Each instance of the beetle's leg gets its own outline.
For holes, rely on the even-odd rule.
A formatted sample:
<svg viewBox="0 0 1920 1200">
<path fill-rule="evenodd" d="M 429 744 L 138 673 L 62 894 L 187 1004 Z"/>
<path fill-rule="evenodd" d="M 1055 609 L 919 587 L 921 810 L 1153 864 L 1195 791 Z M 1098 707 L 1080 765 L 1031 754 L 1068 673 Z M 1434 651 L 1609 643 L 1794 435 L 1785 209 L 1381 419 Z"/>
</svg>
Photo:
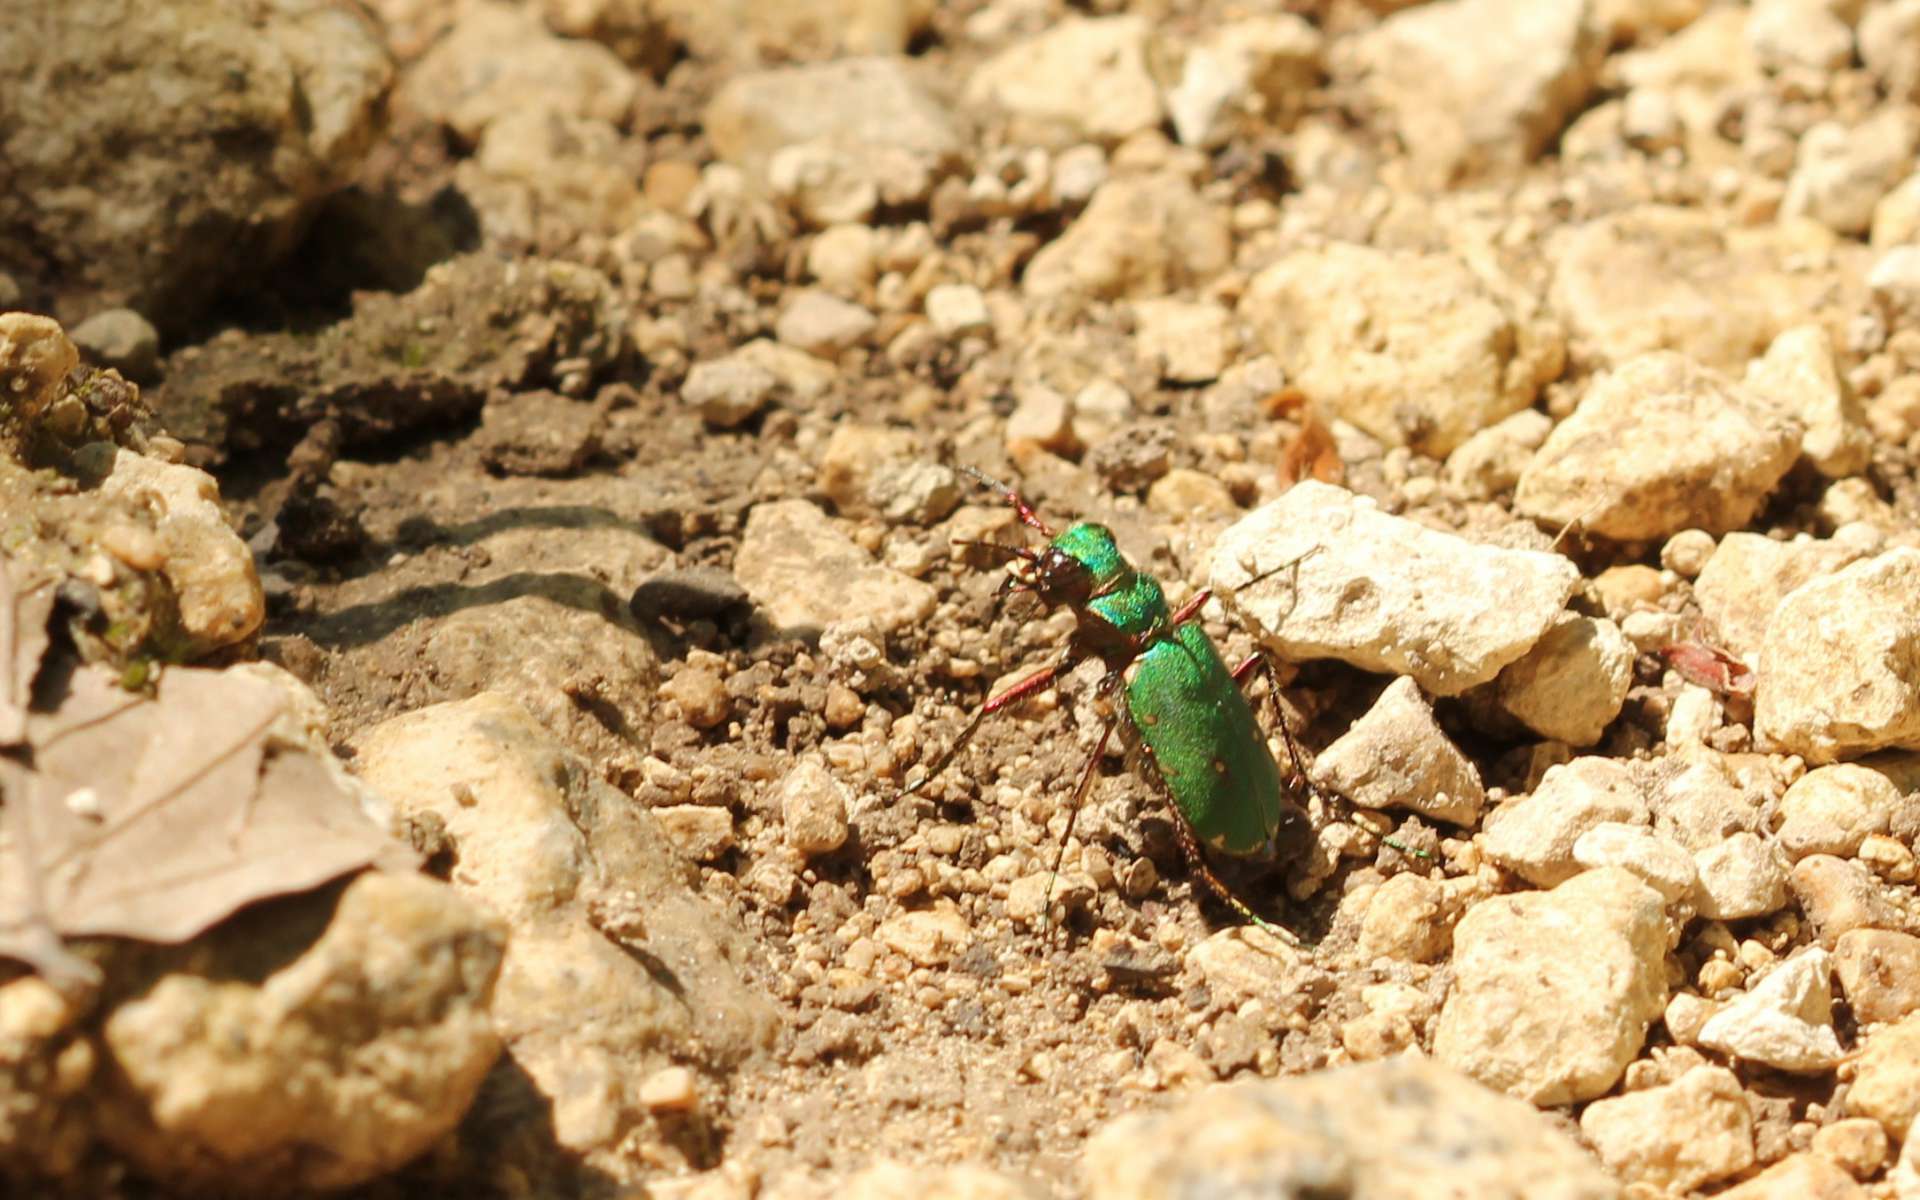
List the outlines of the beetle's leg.
<svg viewBox="0 0 1920 1200">
<path fill-rule="evenodd" d="M 1191 867 L 1202 879 L 1214 894 L 1244 920 L 1296 947 L 1304 947 L 1310 945 L 1292 931 L 1265 920 L 1234 894 L 1212 869 L 1188 822 L 1176 807 L 1174 824 L 1178 841 Z"/>
<path fill-rule="evenodd" d="M 1168 622 L 1168 629 L 1176 628 L 1194 617 L 1198 611 L 1213 595 L 1211 588 L 1200 591 L 1173 613 Z"/>
<path fill-rule="evenodd" d="M 1060 671 L 1071 667 L 1073 659 L 1044 669 L 1016 683 L 999 695 L 985 702 L 959 736 L 939 757 L 919 780 L 903 789 L 901 796 L 913 795 L 940 774 L 969 742 L 987 717 L 1052 685 Z"/>
<path fill-rule="evenodd" d="M 1305 770 L 1297 744 L 1286 721 L 1278 679 L 1270 658 L 1263 651 L 1256 651 L 1232 670 L 1233 679 L 1243 684 L 1257 663 L 1261 667 L 1266 678 L 1276 721 L 1281 729 L 1295 774 L 1310 791 L 1323 795 L 1334 795 L 1313 782 Z M 1401 853 L 1431 861 L 1434 857 L 1430 852 L 1410 846 L 1390 836 L 1383 836 L 1381 840 L 1383 844 Z M 1358 806 L 1344 796 L 1336 796 L 1338 802 L 1347 806 L 1350 811 Z"/>
<path fill-rule="evenodd" d="M 1071 799 L 1067 824 L 1060 841 L 1050 873 L 1042 908 L 1043 934 L 1050 925 L 1051 911 L 1051 896 L 1078 813 L 1105 748 L 1119 718 L 1115 717 L 1107 720 L 1095 747 L 1082 769 Z"/>
<path fill-rule="evenodd" d="M 1305 786 L 1312 787 L 1297 744 L 1294 738 L 1281 701 L 1282 692 L 1271 660 L 1264 652 L 1256 650 L 1245 660 L 1233 669 L 1231 673 L 1236 682 L 1244 684 L 1256 665 L 1261 668 L 1269 688 L 1269 699 L 1274 711 L 1275 719 L 1281 730 L 1294 774 Z"/>
<path fill-rule="evenodd" d="M 1193 618 L 1198 611 L 1213 595 L 1213 588 L 1203 588 L 1173 613 L 1168 622 L 1168 628 L 1175 628 Z M 1318 552 L 1321 547 L 1315 545 L 1296 557 L 1268 570 L 1255 575 L 1239 586 L 1243 589 L 1258 583 L 1282 571 L 1292 569 L 1307 558 Z M 1244 664 L 1235 674 L 1237 680 L 1248 667 Z"/>
</svg>

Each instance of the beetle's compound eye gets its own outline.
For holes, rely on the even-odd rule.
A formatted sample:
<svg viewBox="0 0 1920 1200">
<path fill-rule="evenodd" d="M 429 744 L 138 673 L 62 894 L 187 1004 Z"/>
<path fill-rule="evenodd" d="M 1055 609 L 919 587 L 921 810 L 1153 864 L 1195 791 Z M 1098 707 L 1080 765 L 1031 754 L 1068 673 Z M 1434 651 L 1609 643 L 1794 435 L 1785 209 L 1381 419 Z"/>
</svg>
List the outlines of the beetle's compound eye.
<svg viewBox="0 0 1920 1200">
<path fill-rule="evenodd" d="M 1052 546 L 1039 555 L 1032 587 L 1048 604 L 1082 605 L 1090 599 L 1094 588 L 1094 579 L 1087 566 L 1063 550 Z"/>
</svg>

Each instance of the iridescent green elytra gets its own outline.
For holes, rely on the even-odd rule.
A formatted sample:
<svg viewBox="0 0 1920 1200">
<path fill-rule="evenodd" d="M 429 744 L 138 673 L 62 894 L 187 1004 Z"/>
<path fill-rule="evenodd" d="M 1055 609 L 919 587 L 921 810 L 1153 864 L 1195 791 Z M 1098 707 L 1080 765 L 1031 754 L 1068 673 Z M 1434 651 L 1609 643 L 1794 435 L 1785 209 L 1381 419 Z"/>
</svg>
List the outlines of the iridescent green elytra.
<svg viewBox="0 0 1920 1200">
<path fill-rule="evenodd" d="M 1087 657 L 1098 657 L 1108 670 L 1098 690 L 1110 715 L 1095 752 L 1080 775 L 1060 851 L 1063 855 L 1075 815 L 1109 736 L 1117 726 L 1138 770 L 1160 789 L 1174 808 L 1181 845 L 1204 882 L 1243 918 L 1273 929 L 1229 890 L 1208 865 L 1201 846 L 1238 857 L 1290 857 L 1302 847 L 1306 826 L 1238 680 L 1258 662 L 1257 657 L 1230 671 L 1195 616 L 1209 594 L 1204 591 L 1179 610 L 1170 611 L 1160 585 L 1125 559 L 1108 527 L 1080 521 L 1056 536 L 1016 493 L 982 476 L 975 476 L 1005 495 L 1023 522 L 1050 537 L 1044 550 L 992 545 L 1013 560 L 1001 593 L 1030 592 L 1048 606 L 1067 605 L 1076 616 L 1076 630 L 1064 661 L 1027 678 L 986 703 L 956 741 L 907 792 L 918 790 L 948 765 L 988 715 L 1052 685 L 1060 674 Z"/>
<path fill-rule="evenodd" d="M 1167 637 L 1154 640 L 1125 674 L 1125 695 L 1131 726 L 1181 814 L 1205 846 L 1234 856 L 1271 856 L 1281 824 L 1284 783 L 1249 704 L 1198 621 L 1188 621 Z"/>
</svg>

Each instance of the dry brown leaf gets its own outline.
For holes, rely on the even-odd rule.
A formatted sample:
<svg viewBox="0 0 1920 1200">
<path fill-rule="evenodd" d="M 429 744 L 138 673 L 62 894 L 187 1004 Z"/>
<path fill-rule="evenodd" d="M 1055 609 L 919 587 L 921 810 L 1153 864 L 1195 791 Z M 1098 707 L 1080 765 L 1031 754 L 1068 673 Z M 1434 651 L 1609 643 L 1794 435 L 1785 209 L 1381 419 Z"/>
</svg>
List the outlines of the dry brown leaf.
<svg viewBox="0 0 1920 1200">
<path fill-rule="evenodd" d="M 1277 470 L 1282 482 L 1288 485 L 1309 477 L 1333 485 L 1344 480 L 1344 466 L 1331 431 L 1305 394 L 1296 389 L 1289 388 L 1271 395 L 1264 406 L 1270 416 L 1288 418 L 1298 423 L 1299 429 L 1282 447 Z"/>
<path fill-rule="evenodd" d="M 54 600 L 54 581 L 49 577 L 27 579 L 24 565 L 0 552 L 0 746 L 17 745 L 23 738 L 33 682 L 49 643 L 48 624 Z"/>
<path fill-rule="evenodd" d="M 378 828 L 322 763 L 304 748 L 280 745 L 268 735 L 285 709 L 284 696 L 273 684 L 244 674 L 175 668 L 164 673 L 153 699 L 124 692 L 103 667 L 77 669 L 57 711 L 29 714 L 26 731 L 32 766 L 16 764 L 2 777 L 6 805 L 0 812 L 7 869 L 0 872 L 0 952 L 39 964 L 35 930 L 49 930 L 61 936 L 112 935 L 165 943 L 183 942 L 250 902 L 310 888 L 365 865 L 411 865 L 412 855 Z"/>
<path fill-rule="evenodd" d="M 1722 696 L 1750 697 L 1755 690 L 1756 677 L 1752 668 L 1723 649 L 1701 640 L 1671 643 L 1661 647 L 1659 653 L 1687 681 L 1706 688 Z"/>
</svg>

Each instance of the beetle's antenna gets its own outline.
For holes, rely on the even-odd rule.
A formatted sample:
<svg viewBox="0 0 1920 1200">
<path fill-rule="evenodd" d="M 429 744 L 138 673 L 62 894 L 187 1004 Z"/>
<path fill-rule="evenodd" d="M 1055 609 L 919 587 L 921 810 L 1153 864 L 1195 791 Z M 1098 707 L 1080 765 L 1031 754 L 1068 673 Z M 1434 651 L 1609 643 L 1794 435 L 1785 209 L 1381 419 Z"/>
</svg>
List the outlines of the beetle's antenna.
<svg viewBox="0 0 1920 1200">
<path fill-rule="evenodd" d="M 1054 536 L 1052 529 L 1042 520 L 1016 490 L 972 467 L 962 465 L 958 468 L 984 486 L 998 493 L 1010 503 L 1023 523 L 1049 538 Z"/>
<path fill-rule="evenodd" d="M 950 545 L 974 547 L 1004 556 L 1010 560 L 1017 558 L 1037 563 L 1038 554 L 1029 548 L 976 539 L 952 539 Z"/>
</svg>

